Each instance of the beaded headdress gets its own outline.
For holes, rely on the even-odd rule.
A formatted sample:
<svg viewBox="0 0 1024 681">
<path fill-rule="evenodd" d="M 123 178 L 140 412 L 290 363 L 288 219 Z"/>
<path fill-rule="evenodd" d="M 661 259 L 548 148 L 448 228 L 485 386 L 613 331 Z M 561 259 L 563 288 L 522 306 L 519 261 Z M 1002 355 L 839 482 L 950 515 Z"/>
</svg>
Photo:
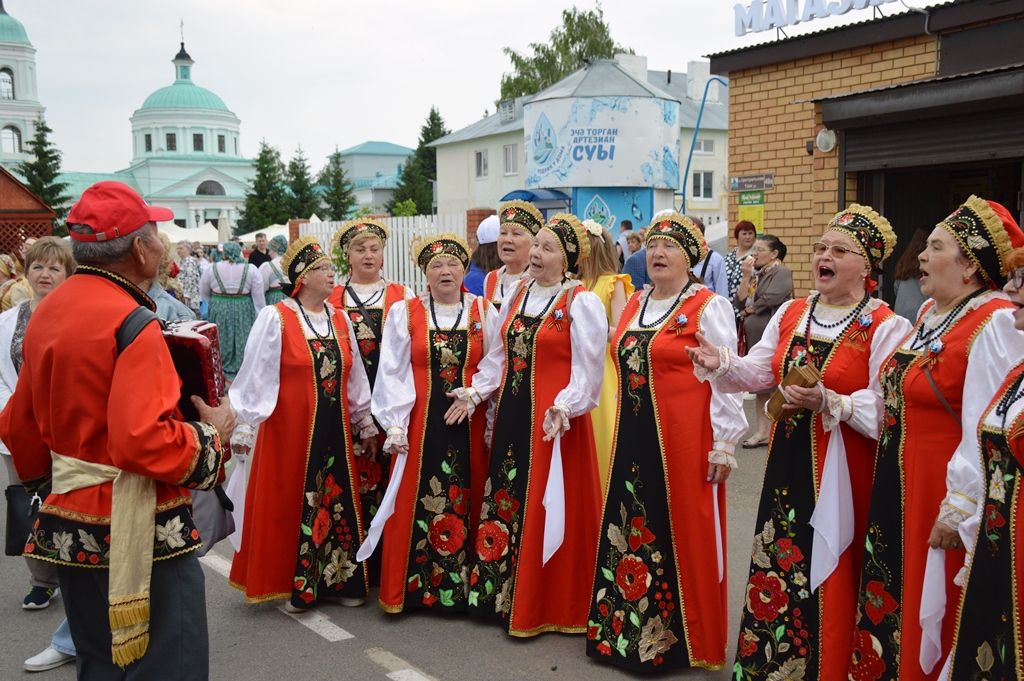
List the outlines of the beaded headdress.
<svg viewBox="0 0 1024 681">
<path fill-rule="evenodd" d="M 362 234 L 371 234 L 380 238 L 382 244 L 386 244 L 388 237 L 388 229 L 384 224 L 376 220 L 364 218 L 345 222 L 338 229 L 332 237 L 332 241 L 340 250 L 342 254 L 346 254 L 348 246 L 353 239 Z"/>
<path fill-rule="evenodd" d="M 499 218 L 502 225 L 509 223 L 521 226 L 534 235 L 544 226 L 544 219 L 542 213 L 530 202 L 519 200 L 514 200 L 500 204 L 499 210 Z"/>
<path fill-rule="evenodd" d="M 458 259 L 462 264 L 464 268 L 468 267 L 470 257 L 469 248 L 466 241 L 461 237 L 453 233 L 441 233 L 415 239 L 411 246 L 411 252 L 414 262 L 425 272 L 433 258 L 441 256 L 449 256 Z"/>
<path fill-rule="evenodd" d="M 835 215 L 826 227 L 826 231 L 831 230 L 842 231 L 852 238 L 873 270 L 878 271 L 882 262 L 891 254 L 897 242 L 897 238 L 888 220 L 870 207 L 854 203 Z"/>
<path fill-rule="evenodd" d="M 542 229 L 549 231 L 557 237 L 563 254 L 563 260 L 567 272 L 577 273 L 579 262 L 589 257 L 590 244 L 586 229 L 575 215 L 568 213 L 560 213 L 553 216 Z"/>
<path fill-rule="evenodd" d="M 674 240 L 681 246 L 688 259 L 690 268 L 705 258 L 708 254 L 708 247 L 705 237 L 693 220 L 674 211 L 659 213 L 652 222 L 648 231 L 645 245 L 658 238 Z"/>
<path fill-rule="evenodd" d="M 287 285 L 282 285 L 282 289 L 290 296 L 294 297 L 300 290 L 304 276 L 312 269 L 322 261 L 330 262 L 329 258 L 315 237 L 307 236 L 294 241 L 282 257 L 281 263 L 291 283 L 290 290 L 285 289 Z"/>
<path fill-rule="evenodd" d="M 936 225 L 946 230 L 958 243 L 966 255 L 976 264 L 983 279 L 990 288 L 1002 287 L 1009 269 L 1008 261 L 1013 247 L 1024 244 L 1024 234 L 1010 214 L 1001 204 L 972 195 L 950 215 Z"/>
</svg>

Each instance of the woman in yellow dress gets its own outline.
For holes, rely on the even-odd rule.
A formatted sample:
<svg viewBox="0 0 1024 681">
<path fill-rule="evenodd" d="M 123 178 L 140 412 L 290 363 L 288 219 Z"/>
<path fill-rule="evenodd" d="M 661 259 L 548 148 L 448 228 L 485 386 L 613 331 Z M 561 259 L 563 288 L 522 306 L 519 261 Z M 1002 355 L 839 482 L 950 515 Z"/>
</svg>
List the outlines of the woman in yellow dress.
<svg viewBox="0 0 1024 681">
<path fill-rule="evenodd" d="M 635 291 L 629 275 L 618 273 L 618 263 L 613 241 L 608 230 L 594 220 L 587 220 L 583 222 L 590 244 L 590 257 L 581 263 L 581 280 L 590 292 L 594 292 L 603 303 L 610 331 L 609 338 L 617 327 L 619 319 L 629 297 Z M 600 480 L 602 490 L 607 482 L 616 415 L 618 382 L 613 361 L 607 349 L 604 354 L 604 378 L 598 407 L 592 413 L 592 419 Z"/>
</svg>

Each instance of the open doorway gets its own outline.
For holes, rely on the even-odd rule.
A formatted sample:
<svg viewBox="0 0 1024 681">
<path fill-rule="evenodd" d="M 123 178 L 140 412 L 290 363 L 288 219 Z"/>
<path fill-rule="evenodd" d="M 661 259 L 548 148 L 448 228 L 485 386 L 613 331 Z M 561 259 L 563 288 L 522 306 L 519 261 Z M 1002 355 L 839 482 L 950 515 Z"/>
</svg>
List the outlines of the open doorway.
<svg viewBox="0 0 1024 681">
<path fill-rule="evenodd" d="M 874 207 L 890 221 L 898 237 L 897 249 L 886 261 L 881 290 L 883 298 L 891 304 L 894 298 L 892 272 L 910 241 L 915 229 L 925 228 L 929 231 L 939 221 L 948 215 L 972 194 L 1004 204 L 1020 221 L 1022 211 L 1021 198 L 1024 187 L 1024 164 L 1021 159 L 989 163 L 957 164 L 862 172 L 858 173 L 858 202 Z"/>
</svg>

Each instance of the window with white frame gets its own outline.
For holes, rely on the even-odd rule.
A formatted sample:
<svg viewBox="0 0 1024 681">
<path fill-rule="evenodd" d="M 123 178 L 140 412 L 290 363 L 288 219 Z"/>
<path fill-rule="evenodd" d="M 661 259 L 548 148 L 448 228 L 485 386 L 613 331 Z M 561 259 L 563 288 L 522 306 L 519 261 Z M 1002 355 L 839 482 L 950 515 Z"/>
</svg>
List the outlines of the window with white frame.
<svg viewBox="0 0 1024 681">
<path fill-rule="evenodd" d="M 22 139 L 20 130 L 13 126 L 8 126 L 0 130 L 0 152 L 10 154 L 22 152 Z"/>
<path fill-rule="evenodd" d="M 504 156 L 504 175 L 509 176 L 518 174 L 518 144 L 511 144 L 503 146 Z"/>
<path fill-rule="evenodd" d="M 692 175 L 692 198 L 709 200 L 713 198 L 713 171 L 694 171 Z"/>
<path fill-rule="evenodd" d="M 167 151 L 176 151 L 176 133 L 165 133 L 165 147 Z"/>
<path fill-rule="evenodd" d="M 475 174 L 476 178 L 486 178 L 488 175 L 488 154 L 487 150 L 475 151 Z"/>
<path fill-rule="evenodd" d="M 13 72 L 9 69 L 5 68 L 0 70 L 0 99 L 12 100 L 15 98 L 14 87 L 14 81 Z"/>
<path fill-rule="evenodd" d="M 707 155 L 714 154 L 714 140 L 706 138 L 697 138 L 694 150 L 695 154 L 703 154 Z"/>
</svg>

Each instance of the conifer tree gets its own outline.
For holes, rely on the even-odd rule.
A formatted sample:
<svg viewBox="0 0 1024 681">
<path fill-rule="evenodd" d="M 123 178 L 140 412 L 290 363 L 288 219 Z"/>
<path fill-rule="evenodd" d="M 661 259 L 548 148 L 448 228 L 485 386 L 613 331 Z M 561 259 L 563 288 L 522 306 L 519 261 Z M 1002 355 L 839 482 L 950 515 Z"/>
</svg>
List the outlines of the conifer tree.
<svg viewBox="0 0 1024 681">
<path fill-rule="evenodd" d="M 346 220 L 355 205 L 355 197 L 352 184 L 348 180 L 343 166 L 341 152 L 337 150 L 328 157 L 328 162 L 320 172 L 318 178 L 318 182 L 322 191 L 322 199 L 325 210 L 325 218 L 334 221 Z"/>
<path fill-rule="evenodd" d="M 413 200 L 420 215 L 432 213 L 433 195 L 432 181 L 436 181 L 437 175 L 436 149 L 426 145 L 450 133 L 436 107 L 432 107 L 426 121 L 422 127 L 418 145 L 414 153 L 408 160 L 394 194 L 387 207 L 390 213 L 396 204 L 409 199 Z"/>
<path fill-rule="evenodd" d="M 285 223 L 291 216 L 287 190 L 284 181 L 284 167 L 278 150 L 262 140 L 260 144 L 259 152 L 255 162 L 255 174 L 245 195 L 245 202 L 235 230 L 236 235 L 264 228 L 272 224 Z"/>
<path fill-rule="evenodd" d="M 54 233 L 62 236 L 67 234 L 64 224 L 64 219 L 69 209 L 69 204 L 72 198 L 65 193 L 68 185 L 58 181 L 61 170 L 62 154 L 49 139 L 52 129 L 48 127 L 44 119 L 40 118 L 36 124 L 34 136 L 26 144 L 33 158 L 18 164 L 15 169 L 25 180 L 26 187 L 35 194 L 55 212 Z"/>
<path fill-rule="evenodd" d="M 309 166 L 300 145 L 287 165 L 286 178 L 289 190 L 289 213 L 291 218 L 307 218 L 319 209 L 319 199 L 315 189 Z"/>
</svg>

